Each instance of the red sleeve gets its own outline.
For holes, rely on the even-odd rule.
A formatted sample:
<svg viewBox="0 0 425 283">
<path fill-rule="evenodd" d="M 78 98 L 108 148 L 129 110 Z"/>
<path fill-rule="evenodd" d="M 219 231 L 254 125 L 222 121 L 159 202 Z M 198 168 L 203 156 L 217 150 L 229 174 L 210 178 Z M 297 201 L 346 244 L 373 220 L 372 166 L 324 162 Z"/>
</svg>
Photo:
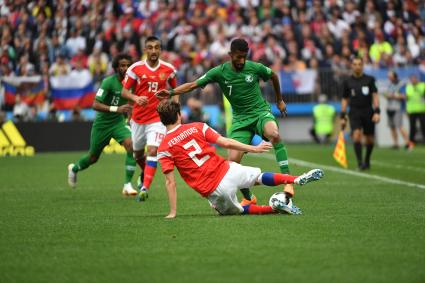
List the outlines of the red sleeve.
<svg viewBox="0 0 425 283">
<path fill-rule="evenodd" d="M 170 77 L 170 80 L 169 78 L 168 82 L 171 88 L 175 88 L 177 85 L 177 83 L 176 76 L 172 76 L 174 77 Z"/>
<path fill-rule="evenodd" d="M 124 88 L 128 90 L 132 88 L 135 84 L 137 77 L 135 73 L 132 71 L 134 70 L 129 68 L 126 73 L 125 77 L 122 83 Z"/>
<path fill-rule="evenodd" d="M 206 124 L 203 124 L 203 128 L 202 130 L 205 137 L 207 141 L 207 142 L 212 143 L 216 143 L 217 139 L 222 136 L 221 135 L 213 129 Z"/>
<path fill-rule="evenodd" d="M 158 161 L 160 162 L 161 168 L 163 173 L 166 174 L 174 170 L 174 162 L 171 155 L 168 151 L 158 151 Z"/>
</svg>

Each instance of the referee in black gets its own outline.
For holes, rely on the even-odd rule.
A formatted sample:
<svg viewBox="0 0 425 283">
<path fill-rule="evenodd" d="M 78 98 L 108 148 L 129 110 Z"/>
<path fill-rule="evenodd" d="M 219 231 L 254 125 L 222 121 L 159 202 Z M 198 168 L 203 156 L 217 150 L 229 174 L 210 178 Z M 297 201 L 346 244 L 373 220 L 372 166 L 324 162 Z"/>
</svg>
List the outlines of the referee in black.
<svg viewBox="0 0 425 283">
<path fill-rule="evenodd" d="M 380 117 L 379 98 L 374 77 L 367 75 L 363 73 L 363 59 L 358 57 L 353 57 L 351 63 L 352 75 L 347 78 L 343 84 L 343 97 L 341 103 L 341 116 L 340 118 L 342 131 L 345 129 L 347 122 L 347 106 L 350 110 L 348 116 L 352 133 L 352 137 L 359 170 L 365 170 L 370 169 L 370 158 L 373 150 L 375 137 L 375 124 L 380 121 Z M 366 154 L 364 160 L 362 156 L 362 137 L 364 134 L 365 140 Z"/>
</svg>

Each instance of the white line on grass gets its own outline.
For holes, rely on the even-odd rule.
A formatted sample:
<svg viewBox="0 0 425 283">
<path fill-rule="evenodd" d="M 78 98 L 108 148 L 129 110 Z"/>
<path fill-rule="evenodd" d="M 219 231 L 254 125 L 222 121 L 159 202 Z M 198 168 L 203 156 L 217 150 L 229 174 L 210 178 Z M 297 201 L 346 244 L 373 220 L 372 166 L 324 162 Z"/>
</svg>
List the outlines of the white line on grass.
<svg viewBox="0 0 425 283">
<path fill-rule="evenodd" d="M 363 173 L 351 170 L 344 169 L 333 166 L 326 165 L 315 163 L 310 162 L 302 160 L 290 158 L 290 162 L 301 166 L 314 168 L 318 168 L 339 173 L 360 177 L 378 180 L 383 182 L 401 185 L 418 188 L 421 189 L 425 189 L 425 185 L 409 182 L 404 181 L 376 175 L 368 174 Z M 259 158 L 263 158 L 271 160 L 275 160 L 275 157 L 267 154 L 253 154 L 249 156 L 251 156 Z"/>
<path fill-rule="evenodd" d="M 416 167 L 412 166 L 401 165 L 395 164 L 389 164 L 387 163 L 374 160 L 372 160 L 372 162 L 374 165 L 378 165 L 378 166 L 390 168 L 402 169 L 406 169 L 414 171 L 423 172 L 425 173 L 425 168 Z"/>
</svg>

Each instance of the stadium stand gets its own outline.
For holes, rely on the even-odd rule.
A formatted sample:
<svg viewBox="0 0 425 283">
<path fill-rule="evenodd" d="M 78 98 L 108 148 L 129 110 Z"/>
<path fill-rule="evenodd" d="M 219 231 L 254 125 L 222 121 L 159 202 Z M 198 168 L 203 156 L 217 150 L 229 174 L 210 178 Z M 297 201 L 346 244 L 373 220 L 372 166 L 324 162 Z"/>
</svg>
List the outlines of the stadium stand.
<svg viewBox="0 0 425 283">
<path fill-rule="evenodd" d="M 62 92 L 63 76 L 90 77 L 91 81 L 84 85 L 75 86 L 70 83 L 69 88 L 81 88 L 85 90 L 84 95 L 92 95 L 102 78 L 111 73 L 110 59 L 119 52 L 128 52 L 136 61 L 143 57 L 143 42 L 148 35 L 160 36 L 163 46 L 163 58 L 173 63 L 178 69 L 179 84 L 191 80 L 199 76 L 211 67 L 227 60 L 227 52 L 231 38 L 244 37 L 249 40 L 251 51 L 250 57 L 267 65 L 281 74 L 286 100 L 290 102 L 303 103 L 313 103 L 319 93 L 326 93 L 332 101 L 339 99 L 341 77 L 347 74 L 349 58 L 353 53 L 363 57 L 368 69 L 419 66 L 425 67 L 425 5 L 423 1 L 411 0 L 353 0 L 349 1 L 335 0 L 189 0 L 183 1 L 137 0 L 98 1 L 60 0 L 16 1 L 0 0 L 0 76 L 2 81 L 1 108 L 6 111 L 12 111 L 18 94 L 29 107 L 28 119 L 47 119 L 58 116 L 65 120 L 70 119 L 69 110 L 59 110 L 54 98 Z M 205 89 L 202 97 L 198 91 L 191 94 L 207 105 L 222 105 L 222 100 L 213 86 Z M 270 86 L 264 84 L 264 93 L 269 101 L 274 101 Z M 86 110 L 81 114 L 88 119 L 92 119 L 93 115 Z M 301 106 L 299 114 L 312 107 L 308 105 Z M 186 96 L 182 98 L 183 105 L 190 96 Z"/>
</svg>

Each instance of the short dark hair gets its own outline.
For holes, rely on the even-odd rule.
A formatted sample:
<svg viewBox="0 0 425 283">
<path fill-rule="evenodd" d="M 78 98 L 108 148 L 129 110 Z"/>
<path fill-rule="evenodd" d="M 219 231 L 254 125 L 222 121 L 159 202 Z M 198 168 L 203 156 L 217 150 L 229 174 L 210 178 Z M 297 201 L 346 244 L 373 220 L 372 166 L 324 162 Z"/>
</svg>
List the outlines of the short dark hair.
<svg viewBox="0 0 425 283">
<path fill-rule="evenodd" d="M 174 124 L 177 122 L 177 118 L 178 118 L 177 114 L 180 114 L 180 103 L 174 101 L 169 99 L 160 102 L 157 107 L 157 111 L 159 114 L 161 122 L 165 125 L 165 126 Z"/>
<path fill-rule="evenodd" d="M 160 42 L 159 38 L 155 36 L 148 36 L 145 40 L 145 45 L 149 42 L 154 41 L 158 41 Z M 161 43 L 160 44 L 161 46 Z"/>
<path fill-rule="evenodd" d="M 119 54 L 115 56 L 112 62 L 112 68 L 116 71 L 119 66 L 119 61 L 123 60 L 124 59 L 129 60 L 131 64 L 132 62 L 132 57 L 128 54 L 123 53 L 119 53 Z"/>
<path fill-rule="evenodd" d="M 353 55 L 350 57 L 350 61 L 353 62 L 355 60 L 360 60 L 363 64 L 363 58 L 357 55 Z"/>
<path fill-rule="evenodd" d="M 241 38 L 236 38 L 231 42 L 230 51 L 233 52 L 237 51 L 244 52 L 248 52 L 249 50 L 248 42 L 245 39 Z"/>
</svg>

